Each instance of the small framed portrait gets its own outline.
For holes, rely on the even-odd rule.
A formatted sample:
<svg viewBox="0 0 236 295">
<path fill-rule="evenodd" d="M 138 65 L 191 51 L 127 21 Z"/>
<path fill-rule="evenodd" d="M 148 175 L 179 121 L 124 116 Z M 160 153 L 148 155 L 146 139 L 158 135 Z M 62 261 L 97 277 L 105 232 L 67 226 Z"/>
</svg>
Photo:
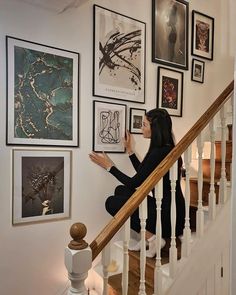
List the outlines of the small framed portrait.
<svg viewBox="0 0 236 295">
<path fill-rule="evenodd" d="M 93 151 L 98 152 L 121 153 L 125 153 L 125 148 L 123 143 L 123 139 L 125 135 L 126 127 L 126 111 L 127 107 L 123 104 L 111 103 L 99 101 L 94 101 L 93 104 Z"/>
<path fill-rule="evenodd" d="M 69 218 L 70 214 L 71 184 L 71 151 L 67 150 L 25 150 L 15 149 L 13 152 L 13 215 L 12 220 L 13 224 L 18 224 L 39 222 Z"/>
<path fill-rule="evenodd" d="M 146 110 L 144 109 L 134 108 L 130 108 L 130 116 L 129 127 L 130 133 L 137 134 L 142 134 L 142 129 L 141 131 L 142 125 L 142 123 L 146 113 Z"/>
<path fill-rule="evenodd" d="M 181 0 L 152 0 L 152 61 L 158 63 L 168 66 L 188 70 L 188 34 L 189 12 L 189 3 L 185 1 Z"/>
<path fill-rule="evenodd" d="M 192 67 L 191 80 L 196 82 L 203 83 L 204 83 L 204 76 L 205 66 L 205 62 L 201 61 L 197 59 L 192 59 Z"/>
<path fill-rule="evenodd" d="M 172 70 L 168 68 L 160 67 L 158 69 L 158 76 L 157 74 L 158 79 L 157 84 L 158 84 L 157 89 L 157 107 L 166 109 L 170 115 L 171 116 L 183 117 L 182 116 L 182 112 L 183 90 L 183 72 Z"/>
<path fill-rule="evenodd" d="M 192 12 L 192 45 L 191 52 L 192 50 L 192 55 L 196 56 L 210 60 L 213 60 L 214 40 L 214 18 L 194 10 Z"/>
</svg>

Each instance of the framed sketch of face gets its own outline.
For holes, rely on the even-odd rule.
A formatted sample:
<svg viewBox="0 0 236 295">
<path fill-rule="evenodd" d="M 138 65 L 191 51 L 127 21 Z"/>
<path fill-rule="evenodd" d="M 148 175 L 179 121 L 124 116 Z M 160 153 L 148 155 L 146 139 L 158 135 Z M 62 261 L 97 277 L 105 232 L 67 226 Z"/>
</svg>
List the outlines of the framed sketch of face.
<svg viewBox="0 0 236 295">
<path fill-rule="evenodd" d="M 192 61 L 192 65 L 191 80 L 196 82 L 203 83 L 204 83 L 204 76 L 205 66 L 205 62 L 202 61 L 197 59 L 193 59 Z"/>
</svg>

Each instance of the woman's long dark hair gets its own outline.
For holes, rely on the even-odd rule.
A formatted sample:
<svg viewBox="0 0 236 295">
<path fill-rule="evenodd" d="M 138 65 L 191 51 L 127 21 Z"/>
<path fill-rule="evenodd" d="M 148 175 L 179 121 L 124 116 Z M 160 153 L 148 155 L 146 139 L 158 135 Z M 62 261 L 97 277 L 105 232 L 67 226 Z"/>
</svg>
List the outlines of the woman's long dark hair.
<svg viewBox="0 0 236 295">
<path fill-rule="evenodd" d="M 164 109 L 160 109 L 156 108 L 151 110 L 146 113 L 146 117 L 149 122 L 150 122 L 151 130 L 151 140 L 150 144 L 149 151 L 154 148 L 157 147 L 161 147 L 169 145 L 174 147 L 175 145 L 172 130 L 172 121 L 170 116 L 166 110 Z"/>
</svg>

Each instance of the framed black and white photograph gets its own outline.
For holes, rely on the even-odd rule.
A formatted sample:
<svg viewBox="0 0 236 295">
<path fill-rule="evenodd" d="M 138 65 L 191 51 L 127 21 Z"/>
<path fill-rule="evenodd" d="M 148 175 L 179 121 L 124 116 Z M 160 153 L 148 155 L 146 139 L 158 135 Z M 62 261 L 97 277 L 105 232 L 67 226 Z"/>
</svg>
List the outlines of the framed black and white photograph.
<svg viewBox="0 0 236 295">
<path fill-rule="evenodd" d="M 79 72 L 78 74 L 79 60 L 79 53 L 40 44 L 8 36 L 6 38 L 7 56 L 7 145 L 29 145 L 52 146 L 64 146 L 77 147 L 79 142 L 78 135 L 78 117 L 79 111 L 78 94 Z"/>
<path fill-rule="evenodd" d="M 134 108 L 130 108 L 130 113 L 129 122 L 130 124 L 129 129 L 130 133 L 137 134 L 142 134 L 142 125 L 146 112 L 146 110 L 144 109 Z"/>
<path fill-rule="evenodd" d="M 145 23 L 130 17 L 94 4 L 94 37 L 93 60 L 94 72 L 93 81 L 93 95 L 96 96 L 135 102 L 136 103 L 145 103 L 145 57 L 146 27 Z"/>
<path fill-rule="evenodd" d="M 197 59 L 192 59 L 192 67 L 191 80 L 196 82 L 203 83 L 204 83 L 204 76 L 205 66 L 205 62 L 202 61 Z"/>
<path fill-rule="evenodd" d="M 192 12 L 192 55 L 196 56 L 210 60 L 213 60 L 214 42 L 214 18 L 211 17 L 207 15 L 194 10 Z"/>
<path fill-rule="evenodd" d="M 15 149 L 13 152 L 13 215 L 12 220 L 13 224 L 17 224 L 37 222 L 62 219 L 70 217 L 71 183 L 71 151 L 65 150 L 61 151 L 57 150 L 21 150 Z"/>
<path fill-rule="evenodd" d="M 189 11 L 189 3 L 181 0 L 152 0 L 152 61 L 158 63 L 173 67 L 188 70 L 188 33 Z"/>
<path fill-rule="evenodd" d="M 158 83 L 157 92 L 157 107 L 160 108 L 166 109 L 170 115 L 171 116 L 183 117 L 182 116 L 182 112 L 183 90 L 183 72 L 178 71 L 162 67 L 158 67 L 158 78 L 157 85 Z"/>
<path fill-rule="evenodd" d="M 127 108 L 125 104 L 110 103 L 99 101 L 94 101 L 93 104 L 93 151 L 98 152 L 123 153 L 125 152 L 123 141 L 124 136 L 125 138 L 126 124 L 126 110 Z"/>
</svg>

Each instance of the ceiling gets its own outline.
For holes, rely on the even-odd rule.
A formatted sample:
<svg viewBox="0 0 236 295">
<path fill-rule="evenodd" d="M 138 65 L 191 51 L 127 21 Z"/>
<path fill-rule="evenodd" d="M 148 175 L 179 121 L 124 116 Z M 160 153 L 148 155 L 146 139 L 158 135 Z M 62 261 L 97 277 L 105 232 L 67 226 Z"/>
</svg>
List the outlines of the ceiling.
<svg viewBox="0 0 236 295">
<path fill-rule="evenodd" d="M 53 11 L 57 13 L 61 13 L 69 9 L 77 8 L 77 7 L 90 0 L 16 0 L 19 2 L 25 2 L 32 5 L 48 10 Z"/>
</svg>

